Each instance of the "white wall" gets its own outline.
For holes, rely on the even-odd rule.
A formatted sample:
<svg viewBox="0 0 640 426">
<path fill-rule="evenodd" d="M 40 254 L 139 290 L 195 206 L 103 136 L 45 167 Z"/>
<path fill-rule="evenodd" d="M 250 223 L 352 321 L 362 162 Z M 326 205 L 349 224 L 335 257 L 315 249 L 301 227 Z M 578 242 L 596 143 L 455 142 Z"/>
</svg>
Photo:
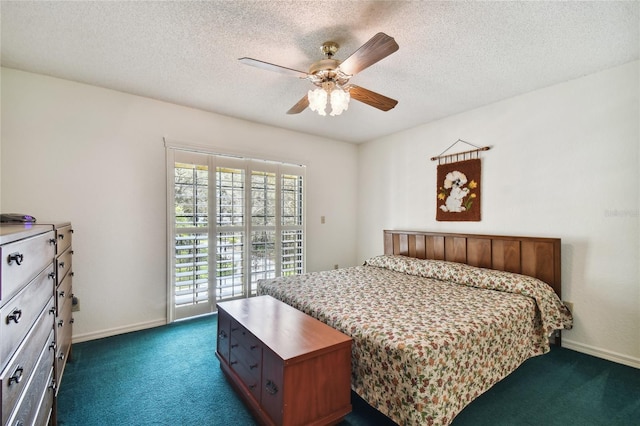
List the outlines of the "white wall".
<svg viewBox="0 0 640 426">
<path fill-rule="evenodd" d="M 1 186 L 0 211 L 5 212 L 27 212 L 39 219 L 70 220 L 74 228 L 74 293 L 79 297 L 81 310 L 75 314 L 74 339 L 78 341 L 161 324 L 166 321 L 166 179 L 164 135 L 173 140 L 217 147 L 221 150 L 277 160 L 302 162 L 307 165 L 307 270 L 313 271 L 355 264 L 357 153 L 355 145 L 283 130 L 96 87 L 3 68 L 2 73 Z M 319 224 L 324 214 L 327 223 Z"/>
<path fill-rule="evenodd" d="M 575 328 L 562 334 L 565 346 L 640 368 L 639 189 L 639 61 L 616 68 L 513 98 L 383 138 L 360 146 L 358 249 L 359 260 L 382 253 L 382 229 L 410 229 L 472 233 L 560 237 L 562 241 L 562 259 L 563 299 L 574 303 Z M 482 153 L 482 220 L 478 222 L 435 222 L 436 162 L 429 161 L 458 139 L 462 139 L 478 145 L 491 145 L 492 150 Z M 463 144 L 452 151 L 466 150 Z"/>
</svg>

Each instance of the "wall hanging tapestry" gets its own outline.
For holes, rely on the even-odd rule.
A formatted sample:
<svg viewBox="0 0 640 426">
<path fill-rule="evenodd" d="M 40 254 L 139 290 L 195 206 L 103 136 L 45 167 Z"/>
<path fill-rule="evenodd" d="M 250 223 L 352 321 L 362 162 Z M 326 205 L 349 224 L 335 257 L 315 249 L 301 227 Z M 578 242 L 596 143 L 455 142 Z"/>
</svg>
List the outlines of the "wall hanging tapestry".
<svg viewBox="0 0 640 426">
<path fill-rule="evenodd" d="M 481 162 L 477 152 L 486 150 L 490 147 L 477 147 L 474 150 L 446 155 L 441 154 L 431 159 L 440 161 L 437 170 L 437 180 L 436 221 L 481 221 Z M 442 153 L 444 153 L 458 142 L 470 143 L 459 140 Z"/>
</svg>

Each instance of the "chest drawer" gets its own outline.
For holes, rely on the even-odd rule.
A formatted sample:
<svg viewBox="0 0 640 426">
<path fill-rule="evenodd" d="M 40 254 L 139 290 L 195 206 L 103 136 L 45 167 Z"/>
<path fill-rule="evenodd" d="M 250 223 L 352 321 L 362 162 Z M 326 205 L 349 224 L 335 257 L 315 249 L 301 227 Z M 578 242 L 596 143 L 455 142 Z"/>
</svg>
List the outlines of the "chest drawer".
<svg viewBox="0 0 640 426">
<path fill-rule="evenodd" d="M 52 319 L 53 314 L 50 309 L 44 309 L 33 328 L 31 330 L 28 335 L 0 375 L 1 385 L 0 392 L 2 403 L 2 424 L 6 424 L 8 417 L 12 411 L 35 369 L 38 356 L 44 347 L 47 347 L 49 359 L 52 365 L 54 351 Z M 53 300 L 51 300 L 46 307 L 53 308 Z"/>
<path fill-rule="evenodd" d="M 64 226 L 56 228 L 57 248 L 57 253 L 58 255 L 64 252 L 71 246 L 72 242 L 72 237 L 73 231 L 71 225 Z"/>
<path fill-rule="evenodd" d="M 50 411 L 51 405 L 42 404 L 52 397 L 48 390 L 52 385 L 51 380 L 53 367 L 51 363 L 51 357 L 48 347 L 44 347 L 39 357 L 35 370 L 31 376 L 26 389 L 22 394 L 18 403 L 9 419 L 8 425 L 34 425 L 36 420 L 41 417 L 40 410 Z"/>
<path fill-rule="evenodd" d="M 56 391 L 59 389 L 67 359 L 70 353 L 72 341 L 72 326 L 73 320 L 71 308 L 72 303 L 65 303 L 63 310 L 58 313 L 55 327 L 57 352 L 56 353 L 55 361 L 56 383 L 57 384 Z"/>
<path fill-rule="evenodd" d="M 256 344 L 256 345 L 247 346 L 240 344 L 232 335 L 230 342 L 230 349 L 231 357 L 235 356 L 239 358 L 245 362 L 247 366 L 251 367 L 251 370 L 256 370 L 259 366 L 261 362 L 262 358 L 262 353 L 261 346 Z"/>
<path fill-rule="evenodd" d="M 73 297 L 72 290 L 73 274 L 68 274 L 62 282 L 61 282 L 56 290 L 56 307 L 57 315 L 62 315 L 62 313 L 65 309 L 65 305 L 67 304 L 71 305 Z"/>
<path fill-rule="evenodd" d="M 260 347 L 261 343 L 254 335 L 243 327 L 237 322 L 231 319 L 231 337 L 235 340 L 235 344 L 240 345 L 250 351 Z"/>
<path fill-rule="evenodd" d="M 57 421 L 51 422 L 52 414 L 54 410 L 54 395 L 53 374 L 54 374 L 53 369 L 50 369 L 48 377 L 45 382 L 47 385 L 42 398 L 38 412 L 35 419 L 34 425 L 45 425 L 56 424 Z"/>
<path fill-rule="evenodd" d="M 5 244 L 0 247 L 0 305 L 4 304 L 23 287 L 28 283 L 44 268 L 51 262 L 55 255 L 55 242 L 53 230 L 31 237 Z"/>
<path fill-rule="evenodd" d="M 230 328 L 231 320 L 228 314 L 224 311 L 218 309 L 218 321 L 217 352 L 219 356 L 223 358 L 225 362 L 229 363 L 230 343 Z"/>
<path fill-rule="evenodd" d="M 0 309 L 0 359 L 5 360 L 9 358 L 17 348 L 43 310 L 53 294 L 53 286 L 55 275 L 53 271 L 53 261 L 49 266 L 45 269 L 32 281 L 15 296 L 6 302 L 4 306 Z"/>
<path fill-rule="evenodd" d="M 72 256 L 73 252 L 72 252 L 71 248 L 67 248 L 61 255 L 59 255 L 56 261 L 57 266 L 58 283 L 64 280 L 72 269 Z"/>
<path fill-rule="evenodd" d="M 258 402 L 260 398 L 260 385 L 261 377 L 260 360 L 248 360 L 244 358 L 241 353 L 235 352 L 232 349 L 230 356 L 230 366 L 239 377 L 243 384 Z"/>
</svg>

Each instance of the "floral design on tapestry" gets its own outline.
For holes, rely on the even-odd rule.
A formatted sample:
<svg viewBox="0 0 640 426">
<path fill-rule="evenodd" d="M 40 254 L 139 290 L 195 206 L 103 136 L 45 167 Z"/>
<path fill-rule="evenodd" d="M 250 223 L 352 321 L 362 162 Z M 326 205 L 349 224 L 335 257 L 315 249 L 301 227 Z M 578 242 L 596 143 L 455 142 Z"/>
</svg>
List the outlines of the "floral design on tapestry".
<svg viewBox="0 0 640 426">
<path fill-rule="evenodd" d="M 440 165 L 438 167 L 437 208 L 436 219 L 440 221 L 480 221 L 480 159 L 475 159 Z"/>
</svg>

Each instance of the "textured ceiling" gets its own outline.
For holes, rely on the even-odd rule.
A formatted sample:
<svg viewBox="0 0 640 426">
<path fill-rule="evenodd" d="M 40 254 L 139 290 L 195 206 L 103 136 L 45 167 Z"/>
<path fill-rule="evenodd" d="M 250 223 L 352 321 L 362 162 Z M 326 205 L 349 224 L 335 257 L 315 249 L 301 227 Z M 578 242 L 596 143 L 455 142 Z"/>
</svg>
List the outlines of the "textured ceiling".
<svg viewBox="0 0 640 426">
<path fill-rule="evenodd" d="M 273 1 L 132 2 L 60 1 L 34 2 L 1 1 L 1 65 L 108 88 L 261 123 L 355 143 L 366 141 L 523 93 L 639 59 L 639 1 L 568 2 Z M 352 100 L 348 111 L 337 117 L 321 117 L 308 109 L 297 115 L 284 114 L 313 86 L 308 81 L 244 65 L 236 59 L 246 56 L 304 71 L 322 55 L 319 49 L 323 41 L 332 40 L 341 46 L 335 58 L 344 59 L 379 31 L 394 37 L 401 49 L 353 77 L 350 82 L 398 100 L 398 107 L 386 113 Z"/>
</svg>

